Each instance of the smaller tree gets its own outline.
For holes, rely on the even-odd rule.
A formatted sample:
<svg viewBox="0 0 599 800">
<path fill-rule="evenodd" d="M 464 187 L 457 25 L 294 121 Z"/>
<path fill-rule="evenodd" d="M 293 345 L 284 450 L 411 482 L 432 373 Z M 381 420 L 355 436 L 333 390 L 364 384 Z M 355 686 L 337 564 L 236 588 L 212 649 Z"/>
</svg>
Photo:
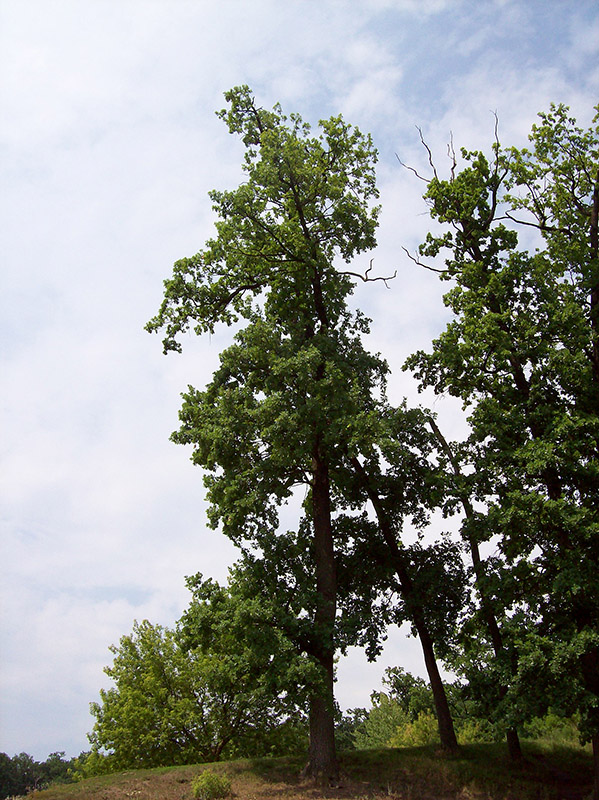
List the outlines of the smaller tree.
<svg viewBox="0 0 599 800">
<path fill-rule="evenodd" d="M 91 710 L 96 720 L 90 739 L 94 752 L 107 751 L 110 769 L 137 768 L 218 760 L 226 750 L 246 755 L 260 749 L 269 749 L 265 741 L 282 720 L 282 706 L 268 689 L 263 677 L 267 672 L 268 655 L 264 658 L 259 651 L 250 649 L 245 642 L 229 637 L 220 640 L 218 628 L 205 632 L 200 645 L 192 646 L 181 633 L 145 621 L 134 624 L 132 634 L 121 638 L 119 646 L 110 647 L 115 656 L 113 665 L 104 670 L 116 685 L 101 692 L 101 703 L 91 703 Z M 208 580 L 204 585 L 203 605 L 212 605 L 213 619 L 230 600 L 225 590 Z M 196 599 L 195 608 L 202 604 Z"/>
</svg>

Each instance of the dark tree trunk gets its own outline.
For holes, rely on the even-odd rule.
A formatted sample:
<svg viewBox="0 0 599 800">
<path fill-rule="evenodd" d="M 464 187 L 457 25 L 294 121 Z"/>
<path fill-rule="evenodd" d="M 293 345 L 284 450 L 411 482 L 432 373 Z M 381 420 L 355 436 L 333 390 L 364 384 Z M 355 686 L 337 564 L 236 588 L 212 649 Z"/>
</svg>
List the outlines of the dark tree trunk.
<svg viewBox="0 0 599 800">
<path fill-rule="evenodd" d="M 506 732 L 506 739 L 509 755 L 512 761 L 518 761 L 522 760 L 523 755 L 522 753 L 519 736 L 516 728 L 509 728 Z"/>
<path fill-rule="evenodd" d="M 592 800 L 599 800 L 599 734 L 592 737 L 593 756 L 594 778 Z"/>
<path fill-rule="evenodd" d="M 438 725 L 440 739 L 442 747 L 449 752 L 454 752 L 458 750 L 458 744 L 444 686 L 439 672 L 432 639 L 420 611 L 413 612 L 414 621 L 421 643 L 426 667 L 432 691 Z"/>
<path fill-rule="evenodd" d="M 317 607 L 315 613 L 315 655 L 322 669 L 323 683 L 322 691 L 314 693 L 310 700 L 309 721 L 310 734 L 309 761 L 305 773 L 317 779 L 337 779 L 339 772 L 335 746 L 334 715 L 334 630 L 336 610 L 337 582 L 331 519 L 330 491 L 328 465 L 321 452 L 320 437 L 317 437 L 313 452 L 312 469 L 312 508 L 314 535 L 314 550 L 317 594 Z"/>
<path fill-rule="evenodd" d="M 326 665 L 324 657 L 318 660 L 326 675 L 325 693 L 316 693 L 310 698 L 309 717 L 309 762 L 305 770 L 305 774 L 316 779 L 329 782 L 339 778 L 339 769 L 336 754 L 334 720 L 332 708 L 333 695 L 334 660 L 332 656 L 326 658 Z"/>
<path fill-rule="evenodd" d="M 352 464 L 375 510 L 379 527 L 390 553 L 391 562 L 399 580 L 402 597 L 408 614 L 416 629 L 422 646 L 425 663 L 430 682 L 437 719 L 441 744 L 443 748 L 449 752 L 456 752 L 459 748 L 445 690 L 438 668 L 432 639 L 425 618 L 422 604 L 414 591 L 406 556 L 403 550 L 398 543 L 393 529 L 378 495 L 371 486 L 368 476 L 357 458 L 352 458 Z"/>
<path fill-rule="evenodd" d="M 484 590 L 484 567 L 477 542 L 471 535 L 467 535 L 475 575 L 476 583 L 480 598 L 483 615 L 493 646 L 495 655 L 498 659 L 505 649 L 502 637 L 493 606 Z M 460 464 L 434 419 L 429 417 L 429 424 L 439 444 L 449 459 L 454 473 L 457 477 L 461 476 Z M 506 741 L 510 758 L 514 761 L 519 761 L 523 758 L 517 729 L 512 727 L 506 731 Z M 474 510 L 468 496 L 464 495 L 460 498 L 467 519 L 474 519 Z M 507 693 L 507 686 L 501 686 L 500 692 L 502 699 Z"/>
</svg>

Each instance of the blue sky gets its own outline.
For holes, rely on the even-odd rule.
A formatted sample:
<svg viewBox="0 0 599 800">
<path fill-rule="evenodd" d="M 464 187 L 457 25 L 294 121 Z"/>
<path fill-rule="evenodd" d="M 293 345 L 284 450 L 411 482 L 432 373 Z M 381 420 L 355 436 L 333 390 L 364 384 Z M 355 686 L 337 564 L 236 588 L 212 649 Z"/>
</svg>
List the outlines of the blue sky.
<svg viewBox="0 0 599 800">
<path fill-rule="evenodd" d="M 230 333 L 187 342 L 182 356 L 162 357 L 159 339 L 144 332 L 143 325 L 157 310 L 173 261 L 197 252 L 212 232 L 213 218 L 207 191 L 238 184 L 242 148 L 213 113 L 224 105 L 223 91 L 247 83 L 265 107 L 278 102 L 312 122 L 339 113 L 373 135 L 380 154 L 378 174 L 383 206 L 378 248 L 354 264 L 361 270 L 372 255 L 381 274 L 399 271 L 389 290 L 380 283 L 357 287 L 356 300 L 374 320 L 370 344 L 385 355 L 393 370 L 391 397 L 417 399 L 413 380 L 399 369 L 407 354 L 428 344 L 447 321 L 435 275 L 419 270 L 404 254 L 401 247 L 415 248 L 431 224 L 420 196 L 424 185 L 400 166 L 395 154 L 424 172 L 428 168 L 415 126 L 419 125 L 442 166 L 450 134 L 458 146 L 489 148 L 497 112 L 501 142 L 522 146 L 537 114 L 553 101 L 566 103 L 583 126 L 589 123 L 599 96 L 599 10 L 595 0 L 227 0 L 0 0 L 1 315 L 2 369 L 2 502 L 0 751 L 28 752 L 40 759 L 59 749 L 72 756 L 87 748 L 86 734 L 93 724 L 87 705 L 108 682 L 101 669 L 111 660 L 108 646 L 130 631 L 134 619 L 172 625 L 188 603 L 183 576 L 200 571 L 222 581 L 236 554 L 225 538 L 206 529 L 201 474 L 167 437 L 177 424 L 180 391 L 207 382 Z M 358 652 L 340 664 L 337 694 L 343 707 L 366 705 L 386 666 L 397 665 L 423 673 L 417 643 L 394 630 L 380 662 L 369 666 Z M 451 436 L 464 428 L 459 408 L 440 398 L 434 404 Z"/>
</svg>

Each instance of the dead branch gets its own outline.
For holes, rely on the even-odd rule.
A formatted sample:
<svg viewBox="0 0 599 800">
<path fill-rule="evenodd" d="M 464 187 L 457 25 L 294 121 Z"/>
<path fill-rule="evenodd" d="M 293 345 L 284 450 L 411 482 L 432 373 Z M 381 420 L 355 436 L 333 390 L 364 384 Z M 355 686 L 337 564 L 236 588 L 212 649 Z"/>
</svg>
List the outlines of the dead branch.
<svg viewBox="0 0 599 800">
<path fill-rule="evenodd" d="M 418 126 L 416 126 L 417 130 L 418 130 L 421 143 L 427 151 L 428 156 L 429 164 L 433 172 L 435 179 L 438 179 L 436 168 L 433 161 L 432 153 L 430 149 L 423 136 L 422 129 Z"/>
<path fill-rule="evenodd" d="M 435 268 L 420 261 L 419 257 L 414 256 L 404 247 L 402 247 L 407 256 L 416 264 L 421 267 L 439 274 L 443 274 L 449 271 L 446 269 L 441 269 Z"/>
<path fill-rule="evenodd" d="M 387 282 L 395 278 L 397 274 L 397 269 L 392 276 L 379 276 L 371 278 L 369 274 L 372 270 L 372 264 L 374 259 L 372 258 L 369 263 L 369 267 L 365 271 L 364 275 L 351 271 L 341 271 L 340 274 L 353 276 L 358 278 L 365 282 L 372 282 L 381 281 L 385 284 L 386 288 L 390 288 Z"/>
<path fill-rule="evenodd" d="M 457 166 L 457 160 L 455 152 L 453 134 L 450 130 L 450 140 L 447 146 L 447 154 L 451 161 L 450 178 L 450 182 L 453 182 L 455 178 L 455 170 Z"/>
<path fill-rule="evenodd" d="M 412 172 L 419 179 L 428 184 L 429 181 L 430 180 L 419 174 L 416 169 L 406 164 L 402 161 L 397 153 L 395 155 L 401 166 Z"/>
</svg>

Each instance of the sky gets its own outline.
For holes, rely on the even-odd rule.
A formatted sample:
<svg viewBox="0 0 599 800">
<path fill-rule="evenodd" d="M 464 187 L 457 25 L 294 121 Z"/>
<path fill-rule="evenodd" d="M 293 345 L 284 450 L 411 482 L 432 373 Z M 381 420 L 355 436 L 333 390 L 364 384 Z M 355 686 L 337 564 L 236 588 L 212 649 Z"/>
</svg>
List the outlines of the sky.
<svg viewBox="0 0 599 800">
<path fill-rule="evenodd" d="M 94 725 L 88 706 L 109 683 L 102 668 L 111 663 L 110 648 L 140 620 L 172 626 L 190 601 L 183 577 L 200 572 L 223 582 L 237 552 L 221 534 L 207 529 L 202 476 L 184 448 L 170 443 L 184 389 L 206 385 L 232 333 L 223 328 L 204 338 L 186 336 L 183 354 L 163 355 L 159 337 L 144 332 L 144 324 L 156 313 L 173 263 L 200 250 L 213 231 L 214 218 L 207 192 L 239 185 L 242 147 L 213 112 L 223 107 L 225 90 L 248 83 L 260 105 L 298 112 L 311 123 L 338 113 L 372 135 L 379 151 L 378 180 L 383 208 L 377 249 L 356 259 L 353 267 L 398 275 L 387 287 L 381 282 L 357 286 L 356 303 L 374 320 L 368 346 L 384 355 L 391 366 L 390 399 L 433 403 L 448 436 L 459 436 L 464 424 L 461 410 L 445 398 L 419 398 L 414 380 L 400 368 L 408 353 L 427 347 L 448 321 L 438 278 L 410 261 L 402 247 L 413 252 L 432 224 L 421 196 L 424 186 L 398 159 L 426 175 L 429 168 L 416 125 L 444 169 L 447 143 L 489 151 L 497 113 L 500 142 L 523 147 L 536 115 L 552 102 L 567 104 L 581 125 L 588 126 L 599 98 L 599 7 L 595 0 L 181 0 L 0 0 L 1 360 L 0 750 L 12 755 L 24 751 L 41 760 L 57 750 L 73 756 L 89 747 L 86 735 Z M 370 666 L 358 650 L 339 662 L 337 696 L 342 708 L 366 706 L 386 667 L 398 665 L 424 675 L 418 643 L 393 629 L 380 660 Z"/>
</svg>

